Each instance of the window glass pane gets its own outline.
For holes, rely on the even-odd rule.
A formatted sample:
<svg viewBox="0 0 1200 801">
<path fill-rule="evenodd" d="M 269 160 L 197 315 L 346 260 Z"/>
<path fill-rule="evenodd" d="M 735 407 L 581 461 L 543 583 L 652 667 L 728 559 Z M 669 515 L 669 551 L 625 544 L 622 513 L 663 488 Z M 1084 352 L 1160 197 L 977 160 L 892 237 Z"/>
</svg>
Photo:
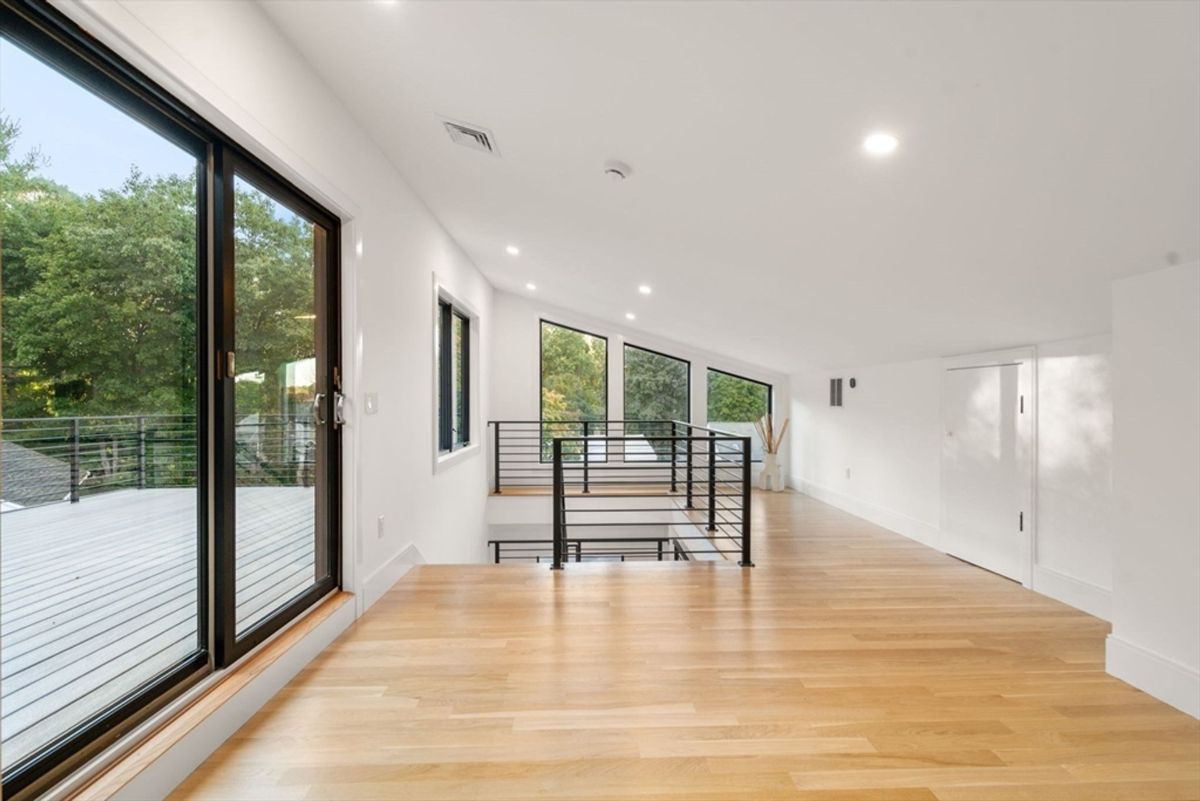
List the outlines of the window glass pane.
<svg viewBox="0 0 1200 801">
<path fill-rule="evenodd" d="M 689 378 L 690 364 L 685 361 L 627 344 L 624 349 L 624 411 L 626 435 L 642 434 L 646 440 L 626 443 L 624 456 L 627 461 L 650 460 L 669 460 L 676 443 L 670 440 L 653 439 L 654 435 L 671 436 L 674 430 L 669 421 L 690 421 L 689 398 Z M 678 430 L 678 436 L 687 436 L 687 430 Z M 627 421 L 653 421 L 640 423 Z"/>
<path fill-rule="evenodd" d="M 443 326 L 448 305 L 440 301 L 435 314 L 435 363 L 437 374 L 435 385 L 435 407 L 437 418 L 437 439 L 439 451 L 449 450 L 453 442 L 449 432 L 451 425 L 443 405 L 444 386 L 446 382 L 445 372 L 446 368 L 443 346 Z"/>
<path fill-rule="evenodd" d="M 315 270 L 325 263 L 326 231 L 239 176 L 235 178 L 234 219 L 234 270 L 236 367 L 235 388 L 236 540 L 236 635 L 241 635 L 328 574 L 323 547 L 318 547 L 316 475 L 318 436 L 314 402 L 321 372 L 317 357 L 316 334 Z M 320 413 L 328 415 L 330 407 L 326 398 Z"/>
<path fill-rule="evenodd" d="M 469 438 L 468 421 L 468 404 L 467 397 L 468 377 L 466 373 L 467 361 L 465 353 L 469 343 L 467 333 L 467 321 L 461 316 L 455 313 L 452 318 L 453 330 L 454 416 L 454 446 L 466 444 Z"/>
<path fill-rule="evenodd" d="M 0 472 L 0 761 L 6 770 L 200 650 L 197 458 L 197 158 L 11 43 L 0 37 L 0 197 L 3 299 Z"/>
<path fill-rule="evenodd" d="M 553 437 L 582 436 L 585 428 L 580 421 L 607 419 L 607 342 L 604 338 L 543 321 L 541 325 L 541 409 L 540 418 L 543 422 L 543 459 L 552 457 L 552 441 Z M 578 443 L 565 443 L 564 454 L 573 459 L 580 459 L 583 451 Z M 604 441 L 589 444 L 589 455 L 603 460 L 606 452 Z"/>
<path fill-rule="evenodd" d="M 708 423 L 711 427 L 738 435 L 750 436 L 752 440 L 752 457 L 756 462 L 762 459 L 763 445 L 753 423 L 770 411 L 771 389 L 769 385 L 710 369 L 707 375 L 707 401 Z"/>
</svg>

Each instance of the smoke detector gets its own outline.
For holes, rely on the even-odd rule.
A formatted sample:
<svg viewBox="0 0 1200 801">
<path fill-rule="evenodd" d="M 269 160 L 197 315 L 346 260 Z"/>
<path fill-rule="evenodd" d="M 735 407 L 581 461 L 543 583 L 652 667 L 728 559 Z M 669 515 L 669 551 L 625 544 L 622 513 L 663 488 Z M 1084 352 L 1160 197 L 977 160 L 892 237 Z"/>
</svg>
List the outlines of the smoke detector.
<svg viewBox="0 0 1200 801">
<path fill-rule="evenodd" d="M 452 142 L 468 148 L 499 156 L 494 136 L 491 131 L 481 126 L 455 121 L 443 118 L 443 124 Z"/>
<path fill-rule="evenodd" d="M 623 162 L 614 160 L 608 160 L 604 166 L 604 173 L 608 178 L 614 182 L 620 182 L 625 180 L 632 174 L 632 168 L 627 164 Z"/>
</svg>

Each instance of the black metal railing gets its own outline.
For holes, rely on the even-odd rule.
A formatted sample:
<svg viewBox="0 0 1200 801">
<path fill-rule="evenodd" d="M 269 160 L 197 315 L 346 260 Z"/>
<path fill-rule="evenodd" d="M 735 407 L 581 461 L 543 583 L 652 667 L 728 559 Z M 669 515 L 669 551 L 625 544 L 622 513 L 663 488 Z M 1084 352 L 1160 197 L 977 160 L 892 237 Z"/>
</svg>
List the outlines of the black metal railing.
<svg viewBox="0 0 1200 801">
<path fill-rule="evenodd" d="M 569 559 L 569 542 L 581 538 L 573 534 L 583 528 L 610 533 L 614 543 L 621 528 L 668 529 L 671 539 L 694 558 L 736 559 L 743 566 L 751 566 L 751 438 L 679 421 L 599 421 L 492 421 L 493 493 L 552 495 L 552 563 L 558 569 Z"/>
<path fill-rule="evenodd" d="M 582 538 L 578 537 L 568 538 L 566 544 L 567 559 L 578 563 L 590 561 L 686 561 L 690 558 L 687 549 L 672 536 L 656 537 L 624 537 L 620 538 L 598 537 Z M 549 539 L 495 539 L 487 541 L 494 563 L 499 564 L 504 561 L 519 561 L 550 562 L 553 557 L 553 541 Z"/>
<path fill-rule="evenodd" d="M 198 445 L 195 415 L 132 415 L 3 419 L 0 434 L 0 495 L 7 511 L 59 502 L 77 502 L 83 497 L 120 489 L 153 489 L 196 486 Z M 235 454 L 238 486 L 279 486 L 312 485 L 315 475 L 315 438 L 311 414 L 255 414 L 245 416 L 235 424 Z"/>
</svg>

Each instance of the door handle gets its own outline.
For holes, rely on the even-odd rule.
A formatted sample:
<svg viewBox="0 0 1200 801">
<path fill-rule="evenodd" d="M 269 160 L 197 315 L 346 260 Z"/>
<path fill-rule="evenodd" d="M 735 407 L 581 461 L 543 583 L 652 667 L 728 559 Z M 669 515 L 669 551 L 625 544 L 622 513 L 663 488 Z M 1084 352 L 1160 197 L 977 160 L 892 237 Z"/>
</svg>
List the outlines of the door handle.
<svg viewBox="0 0 1200 801">
<path fill-rule="evenodd" d="M 344 426 L 346 422 L 345 411 L 345 395 L 340 392 L 333 392 L 334 401 L 333 410 L 333 424 L 335 428 Z"/>
<path fill-rule="evenodd" d="M 318 426 L 326 424 L 325 418 L 321 414 L 321 407 L 322 401 L 325 397 L 325 393 L 316 393 L 312 403 L 312 414 L 314 425 Z"/>
</svg>

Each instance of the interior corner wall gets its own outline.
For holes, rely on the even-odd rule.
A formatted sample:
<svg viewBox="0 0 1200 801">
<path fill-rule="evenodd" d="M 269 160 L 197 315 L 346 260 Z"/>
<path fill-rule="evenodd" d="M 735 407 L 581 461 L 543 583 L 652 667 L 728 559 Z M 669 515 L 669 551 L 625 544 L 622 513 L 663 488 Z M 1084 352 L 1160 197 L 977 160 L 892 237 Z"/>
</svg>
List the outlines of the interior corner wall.
<svg viewBox="0 0 1200 801">
<path fill-rule="evenodd" d="M 432 465 L 433 389 L 433 275 L 480 313 L 481 340 L 486 343 L 491 322 L 492 287 L 404 181 L 399 172 L 255 3 L 218 3 L 202 0 L 85 2 L 55 5 L 230 136 L 341 216 L 343 223 L 343 363 L 349 418 L 344 439 L 344 584 L 359 595 L 360 610 L 389 587 L 411 561 L 454 562 L 481 560 L 487 480 L 486 460 L 482 451 L 435 476 Z M 485 410 L 490 382 L 487 350 L 479 349 L 479 410 Z M 379 411 L 364 415 L 363 394 L 375 393 Z"/>
<path fill-rule="evenodd" d="M 939 546 L 941 425 L 940 360 L 931 359 L 829 372 L 808 372 L 792 376 L 792 444 L 789 474 L 795 488 L 818 499 L 935 548 Z M 833 407 L 829 400 L 829 380 L 843 378 L 843 406 Z M 853 376 L 857 386 L 848 386 Z"/>
<path fill-rule="evenodd" d="M 793 431 L 791 475 L 794 487 L 818 499 L 942 551 L 947 547 L 941 530 L 942 359 L 928 360 L 792 375 Z M 1036 538 L 1032 585 L 1035 590 L 1107 619 L 1109 615 L 1112 567 L 1110 521 L 1112 423 L 1110 337 L 1103 335 L 1039 344 L 1036 399 L 1038 415 Z M 843 406 L 829 406 L 829 379 L 843 377 Z"/>
<path fill-rule="evenodd" d="M 1200 422 L 1200 264 L 1177 266 L 1116 281 L 1113 286 L 1114 440 L 1114 545 L 1113 630 L 1107 642 L 1107 671 L 1194 716 L 1200 717 Z"/>
</svg>

